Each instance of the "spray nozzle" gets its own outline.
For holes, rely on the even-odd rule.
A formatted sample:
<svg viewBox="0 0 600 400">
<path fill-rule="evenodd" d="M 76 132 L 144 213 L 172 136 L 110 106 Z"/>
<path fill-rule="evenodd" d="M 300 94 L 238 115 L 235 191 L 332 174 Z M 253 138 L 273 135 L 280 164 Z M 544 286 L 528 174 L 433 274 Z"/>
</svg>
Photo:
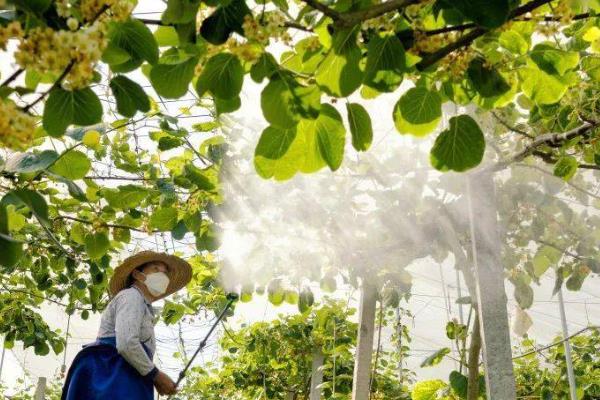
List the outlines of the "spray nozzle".
<svg viewBox="0 0 600 400">
<path fill-rule="evenodd" d="M 239 296 L 237 293 L 228 293 L 226 296 L 227 300 L 235 301 L 236 300 L 240 297 Z"/>
</svg>

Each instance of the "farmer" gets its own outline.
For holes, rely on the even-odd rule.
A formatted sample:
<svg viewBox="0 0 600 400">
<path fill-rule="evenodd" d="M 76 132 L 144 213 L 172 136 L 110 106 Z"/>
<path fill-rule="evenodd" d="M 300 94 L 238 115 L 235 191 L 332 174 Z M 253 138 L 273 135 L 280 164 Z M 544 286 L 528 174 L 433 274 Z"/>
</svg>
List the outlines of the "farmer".
<svg viewBox="0 0 600 400">
<path fill-rule="evenodd" d="M 191 278 L 191 266 L 179 257 L 151 251 L 142 251 L 127 258 L 115 270 L 109 284 L 109 291 L 112 298 L 103 313 L 96 342 L 86 345 L 76 356 L 68 372 L 62 394 L 61 400 L 154 400 L 154 386 L 160 395 L 169 395 L 176 392 L 175 383 L 163 372 L 158 370 L 152 360 L 155 352 L 154 315 L 151 303 L 172 294 L 187 285 Z"/>
</svg>

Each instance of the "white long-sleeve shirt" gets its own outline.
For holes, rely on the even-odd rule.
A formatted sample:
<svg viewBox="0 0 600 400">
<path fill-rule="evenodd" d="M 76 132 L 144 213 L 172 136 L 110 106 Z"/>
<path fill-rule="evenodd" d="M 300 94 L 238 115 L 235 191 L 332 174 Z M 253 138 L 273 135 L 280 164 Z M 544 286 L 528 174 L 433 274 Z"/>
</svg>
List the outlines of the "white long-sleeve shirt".
<svg viewBox="0 0 600 400">
<path fill-rule="evenodd" d="M 109 337 L 115 337 L 117 350 L 143 377 L 154 370 L 155 366 L 152 360 L 156 347 L 154 328 L 154 311 L 139 289 L 134 286 L 122 290 L 112 299 L 103 313 L 98 334 L 98 338 Z M 149 349 L 151 356 L 146 355 L 142 343 Z"/>
</svg>

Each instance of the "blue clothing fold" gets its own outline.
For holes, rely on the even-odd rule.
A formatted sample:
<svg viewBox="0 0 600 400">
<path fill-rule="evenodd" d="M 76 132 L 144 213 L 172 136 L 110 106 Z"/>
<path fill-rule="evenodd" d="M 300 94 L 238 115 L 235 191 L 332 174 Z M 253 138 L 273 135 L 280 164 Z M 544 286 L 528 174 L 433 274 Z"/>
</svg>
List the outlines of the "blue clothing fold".
<svg viewBox="0 0 600 400">
<path fill-rule="evenodd" d="M 152 378 L 148 376 L 143 376 L 124 359 L 118 352 L 116 348 L 116 340 L 113 336 L 99 339 L 93 343 L 85 345 L 76 356 L 68 372 L 60 400 L 153 400 L 154 392 Z M 144 345 L 144 350 L 150 355 L 149 351 Z"/>
</svg>

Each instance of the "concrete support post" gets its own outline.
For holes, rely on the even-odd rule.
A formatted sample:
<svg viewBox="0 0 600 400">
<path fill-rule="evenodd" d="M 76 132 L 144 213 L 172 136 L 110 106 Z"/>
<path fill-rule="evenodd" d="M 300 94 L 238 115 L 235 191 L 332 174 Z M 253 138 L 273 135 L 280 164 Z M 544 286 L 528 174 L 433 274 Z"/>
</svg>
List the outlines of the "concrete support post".
<svg viewBox="0 0 600 400">
<path fill-rule="evenodd" d="M 500 257 L 500 249 L 503 242 L 499 236 L 493 174 L 485 172 L 468 176 L 467 183 L 473 260 L 475 269 L 477 300 L 479 317 L 483 347 L 487 398 L 491 400 L 516 400 L 516 389 L 514 377 L 506 295 L 504 283 L 505 279 L 503 266 Z"/>
<path fill-rule="evenodd" d="M 371 369 L 374 335 L 377 295 L 377 291 L 376 287 L 363 279 L 359 309 L 359 327 L 354 371 L 353 384 L 352 400 L 369 400 Z"/>
<path fill-rule="evenodd" d="M 570 399 L 573 400 L 577 400 L 577 390 L 573 364 L 572 358 L 571 347 L 569 339 L 568 340 L 569 335 L 563 297 L 562 288 L 558 292 L 559 306 L 561 321 L 562 330 L 564 341 L 565 356 L 567 369 L 567 373 L 569 385 Z"/>
<path fill-rule="evenodd" d="M 309 400 L 321 400 L 321 390 L 320 386 L 323 381 L 323 372 L 322 367 L 324 363 L 324 356 L 321 349 L 314 349 L 312 356 L 312 363 L 311 384 L 310 391 Z"/>
<path fill-rule="evenodd" d="M 45 377 L 39 377 L 38 380 L 34 396 L 34 400 L 43 400 L 45 399 L 46 385 L 47 381 Z"/>
</svg>

